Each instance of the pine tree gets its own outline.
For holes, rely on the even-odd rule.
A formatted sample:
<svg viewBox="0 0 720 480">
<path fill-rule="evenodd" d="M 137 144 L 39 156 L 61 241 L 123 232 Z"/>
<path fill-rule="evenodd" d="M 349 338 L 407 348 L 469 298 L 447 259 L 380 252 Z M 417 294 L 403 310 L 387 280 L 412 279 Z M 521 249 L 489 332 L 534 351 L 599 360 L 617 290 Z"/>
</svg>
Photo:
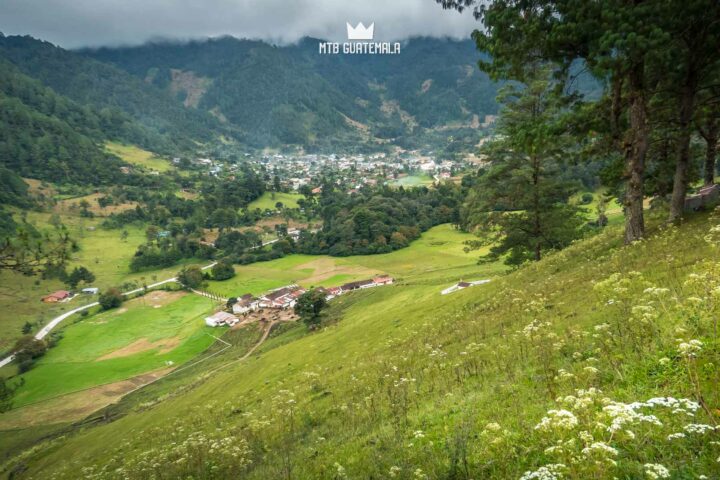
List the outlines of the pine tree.
<svg viewBox="0 0 720 480">
<path fill-rule="evenodd" d="M 493 244 L 488 258 L 494 259 L 507 254 L 506 263 L 517 265 L 529 260 L 540 260 L 544 252 L 565 247 L 580 235 L 580 209 L 567 203 L 574 189 L 572 184 L 562 179 L 562 168 L 569 145 L 568 138 L 564 131 L 562 103 L 551 77 L 552 73 L 546 66 L 528 70 L 526 86 L 513 85 L 504 86 L 498 99 L 504 105 L 498 125 L 498 139 L 485 150 L 491 163 L 470 193 L 466 209 L 471 225 L 482 227 L 481 232 L 486 235 L 490 232 Z M 478 247 L 485 242 L 476 242 L 473 246 Z"/>
</svg>

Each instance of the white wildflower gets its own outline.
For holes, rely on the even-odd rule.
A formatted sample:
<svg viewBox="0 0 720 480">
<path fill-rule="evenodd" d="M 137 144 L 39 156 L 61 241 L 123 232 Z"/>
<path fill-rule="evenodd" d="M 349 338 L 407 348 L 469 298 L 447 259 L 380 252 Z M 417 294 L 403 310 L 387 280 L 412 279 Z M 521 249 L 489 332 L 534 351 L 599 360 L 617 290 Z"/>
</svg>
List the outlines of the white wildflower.
<svg viewBox="0 0 720 480">
<path fill-rule="evenodd" d="M 703 344 L 700 340 L 693 339 L 687 342 L 680 342 L 678 346 L 678 350 L 680 354 L 689 358 L 693 358 L 697 357 L 702 350 Z"/>
<path fill-rule="evenodd" d="M 645 464 L 644 466 L 646 475 L 651 479 L 655 480 L 660 479 L 670 478 L 670 472 L 667 468 L 660 464 Z"/>
<path fill-rule="evenodd" d="M 544 466 L 543 466 L 534 471 L 528 471 L 524 473 L 520 480 L 559 480 L 563 478 L 562 470 L 567 467 L 563 464 L 549 464 Z"/>
<path fill-rule="evenodd" d="M 536 425 L 535 429 L 546 431 L 556 428 L 564 430 L 569 430 L 578 425 L 578 421 L 575 415 L 571 411 L 560 409 L 562 410 L 549 410 L 546 416 L 541 419 L 540 423 Z"/>
<path fill-rule="evenodd" d="M 688 433 L 693 434 L 703 434 L 715 431 L 716 427 L 711 425 L 703 424 L 689 424 L 684 426 L 684 430 Z"/>
</svg>

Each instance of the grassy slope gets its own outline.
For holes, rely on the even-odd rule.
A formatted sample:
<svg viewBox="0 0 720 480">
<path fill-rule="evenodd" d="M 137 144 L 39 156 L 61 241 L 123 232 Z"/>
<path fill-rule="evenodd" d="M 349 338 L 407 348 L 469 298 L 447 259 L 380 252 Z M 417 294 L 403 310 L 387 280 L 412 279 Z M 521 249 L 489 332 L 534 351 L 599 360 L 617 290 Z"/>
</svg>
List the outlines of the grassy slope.
<svg viewBox="0 0 720 480">
<path fill-rule="evenodd" d="M 281 202 L 287 208 L 298 208 L 298 200 L 303 198 L 302 194 L 293 193 L 271 192 L 264 192 L 262 196 L 249 204 L 248 209 L 258 209 L 263 210 L 267 209 L 272 210 L 276 210 L 276 203 Z"/>
<path fill-rule="evenodd" d="M 17 407 L 78 390 L 127 378 L 164 367 L 169 360 L 177 364 L 185 362 L 207 348 L 215 340 L 207 334 L 213 330 L 204 326 L 202 317 L 213 308 L 212 300 L 194 295 L 187 295 L 169 304 L 156 307 L 148 304 L 141 298 L 125 303 L 122 309 L 113 310 L 85 318 L 77 317 L 76 322 L 64 328 L 62 340 L 43 357 L 32 370 L 13 380 L 17 382 L 22 378 L 24 382 L 18 391 L 13 404 Z M 177 345 L 164 352 L 158 347 L 115 358 L 98 360 L 103 356 L 134 343 L 143 338 L 151 342 L 172 339 Z"/>
<path fill-rule="evenodd" d="M 232 279 L 220 282 L 210 282 L 209 290 L 224 296 L 240 296 L 245 293 L 258 294 L 291 283 L 297 283 L 305 287 L 320 286 L 336 286 L 349 281 L 369 278 L 378 273 L 389 273 L 402 282 L 444 284 L 463 279 L 474 280 L 501 271 L 503 267 L 497 264 L 485 265 L 481 268 L 475 263 L 479 252 L 465 253 L 463 242 L 474 237 L 468 234 L 460 232 L 447 225 L 442 225 L 425 232 L 419 240 L 413 242 L 409 247 L 386 254 L 378 255 L 339 257 L 300 255 L 293 255 L 277 260 L 236 267 L 237 276 Z"/>
<path fill-rule="evenodd" d="M 676 478 L 718 477 L 717 448 L 704 440 L 684 440 L 669 444 L 665 437 L 690 419 L 657 411 L 668 427 L 626 426 L 638 433 L 635 440 L 621 432 L 609 439 L 606 428 L 594 423 L 603 405 L 592 403 L 585 412 L 556 403 L 555 397 L 574 394 L 577 388 L 597 387 L 612 399 L 629 402 L 659 396 L 694 397 L 696 388 L 687 379 L 687 366 L 698 374 L 699 386 L 710 409 L 718 408 L 717 370 L 718 342 L 712 336 L 711 319 L 720 312 L 711 298 L 713 288 L 720 288 L 720 266 L 705 261 L 717 252 L 703 239 L 712 224 L 700 215 L 680 229 L 652 233 L 650 240 L 623 249 L 617 227 L 491 283 L 443 297 L 430 281 L 357 292 L 342 298 L 333 306 L 338 323 L 317 332 L 282 341 L 282 336 L 262 350 L 258 358 L 224 367 L 194 389 L 114 422 L 51 442 L 32 459 L 24 477 L 47 477 L 52 471 L 71 479 L 82 466 L 95 465 L 92 472 L 111 471 L 122 465 L 130 478 L 140 478 L 151 470 L 166 479 L 176 475 L 213 478 L 206 466 L 216 465 L 215 476 L 261 478 L 295 478 L 385 478 L 394 466 L 400 468 L 399 478 L 519 478 L 523 472 L 547 463 L 567 463 L 570 478 L 643 478 L 643 463 L 661 463 L 670 467 Z M 232 445 L 248 447 L 227 458 L 224 447 L 209 452 L 201 438 L 197 451 L 173 448 L 171 442 L 183 443 L 189 432 L 199 432 L 206 438 L 228 437 Z M 580 426 L 543 432 L 534 428 L 549 408 L 575 409 Z M 596 461 L 579 450 L 593 441 L 605 441 L 620 451 L 614 466 L 606 460 Z M 703 339 L 706 348 L 697 361 L 678 355 L 676 337 Z M 544 449 L 557 441 L 575 440 L 564 447 L 571 453 L 549 453 Z M 537 319 L 542 323 L 536 335 L 516 334 Z M 685 282 L 692 271 L 706 276 L 700 286 Z M 592 286 L 616 273 L 621 275 L 605 285 L 607 295 Z M 614 334 L 601 334 L 593 327 L 607 323 Z M 670 289 L 663 293 L 642 293 L 651 285 Z M 238 470 L 241 458 L 252 459 L 252 468 Z M 586 430 L 593 438 L 581 440 L 580 429 Z M 710 422 L 701 411 L 696 422 Z M 109 473 L 97 478 L 117 478 Z"/>
<path fill-rule="evenodd" d="M 166 160 L 157 157 L 151 152 L 142 149 L 133 145 L 125 145 L 114 142 L 107 142 L 105 146 L 107 151 L 119 157 L 128 163 L 146 168 L 150 170 L 161 172 L 169 171 L 174 167 Z"/>
</svg>

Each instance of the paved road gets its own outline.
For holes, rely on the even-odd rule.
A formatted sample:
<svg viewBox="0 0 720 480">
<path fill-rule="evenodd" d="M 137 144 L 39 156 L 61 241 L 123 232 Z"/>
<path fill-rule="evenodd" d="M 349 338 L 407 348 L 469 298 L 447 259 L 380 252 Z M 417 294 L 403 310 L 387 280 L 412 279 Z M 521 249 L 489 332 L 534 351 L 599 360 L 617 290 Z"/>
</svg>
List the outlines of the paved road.
<svg viewBox="0 0 720 480">
<path fill-rule="evenodd" d="M 36 333 L 35 338 L 39 340 L 44 338 L 52 330 L 65 319 L 75 314 L 98 305 L 98 302 L 92 302 L 92 303 L 79 307 L 58 316 L 53 319 L 39 331 Z M 139 288 L 122 293 L 126 296 L 138 293 L 146 289 L 151 289 L 169 283 L 177 282 L 177 277 L 173 277 L 168 279 L 161 281 Z M 14 354 L 0 360 L 0 368 L 1 368 L 8 364 L 14 359 Z M 262 245 L 255 248 L 272 244 L 278 241 L 278 239 L 274 239 L 262 243 Z M 211 269 L 217 262 L 201 267 L 202 270 Z"/>
<path fill-rule="evenodd" d="M 67 318 L 75 314 L 93 307 L 99 305 L 99 302 L 92 302 L 64 313 L 54 318 L 40 330 L 36 333 L 35 338 L 39 340 L 43 339 L 46 336 L 59 324 Z M 177 281 L 177 277 L 173 277 L 168 279 L 147 285 L 147 289 L 150 289 L 158 287 L 168 283 L 172 283 Z M 0 361 L 0 368 L 8 364 L 14 359 L 14 355 L 11 355 Z M 135 294 L 143 291 L 146 287 L 142 287 L 122 293 L 126 296 Z M 200 268 L 204 270 L 211 268 L 217 263 L 215 262 Z"/>
</svg>

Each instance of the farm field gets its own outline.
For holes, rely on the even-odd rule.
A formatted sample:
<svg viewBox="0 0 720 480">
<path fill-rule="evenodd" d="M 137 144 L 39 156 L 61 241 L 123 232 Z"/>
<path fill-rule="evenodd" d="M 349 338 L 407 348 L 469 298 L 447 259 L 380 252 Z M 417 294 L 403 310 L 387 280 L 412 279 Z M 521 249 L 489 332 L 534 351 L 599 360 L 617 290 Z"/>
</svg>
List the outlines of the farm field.
<svg viewBox="0 0 720 480">
<path fill-rule="evenodd" d="M 453 282 L 462 279 L 477 279 L 504 271 L 504 266 L 497 264 L 476 265 L 480 251 L 464 253 L 464 241 L 475 238 L 469 234 L 457 231 L 448 225 L 440 225 L 429 230 L 407 247 L 387 254 L 344 257 L 316 256 L 295 254 L 276 260 L 235 267 L 237 276 L 229 280 L 218 282 L 210 281 L 209 290 L 225 297 L 239 296 L 245 293 L 258 294 L 293 282 L 305 287 L 322 286 L 334 286 L 351 281 L 365 279 L 381 273 L 390 274 L 403 283 L 430 283 L 436 285 Z"/>
<path fill-rule="evenodd" d="M 165 172 L 174 168 L 167 160 L 158 157 L 150 152 L 133 145 L 125 145 L 114 142 L 108 142 L 104 145 L 107 151 L 116 155 L 128 163 L 160 172 Z"/>
<path fill-rule="evenodd" d="M 72 478 L 79 467 L 141 470 L 145 451 L 168 452 L 182 427 L 210 439 L 230 437 L 252 459 L 244 478 L 282 478 L 284 457 L 293 461 L 293 478 L 319 478 L 342 467 L 348 478 L 384 477 L 394 466 L 408 472 L 420 471 L 429 478 L 444 478 L 453 457 L 454 439 L 461 438 L 469 450 L 469 468 L 493 478 L 517 478 L 547 462 L 545 449 L 556 442 L 535 427 L 548 413 L 592 386 L 614 402 L 630 402 L 662 397 L 685 398 L 693 394 L 681 358 L 676 356 L 678 327 L 693 329 L 692 336 L 711 343 L 712 322 L 707 314 L 696 324 L 669 308 L 652 324 L 658 329 L 639 346 L 625 336 L 612 339 L 644 350 L 615 364 L 617 349 L 592 335 L 605 323 L 628 325 L 624 307 L 609 305 L 602 290 L 587 287 L 619 275 L 634 294 L 652 286 L 671 288 L 684 308 L 694 308 L 692 298 L 703 290 L 681 282 L 693 272 L 714 271 L 706 260 L 713 249 L 704 238 L 712 224 L 698 217 L 676 229 L 652 228 L 644 244 L 623 248 L 619 228 L 611 227 L 601 234 L 481 286 L 441 297 L 437 285 L 413 283 L 356 292 L 340 298 L 332 306 L 336 321 L 321 330 L 300 335 L 296 328 L 263 345 L 251 360 L 226 365 L 196 387 L 145 410 L 137 410 L 113 422 L 85 429 L 50 443 L 28 462 L 27 476 L 57 473 L 59 478 Z M 698 459 L 685 448 L 662 452 L 647 445 L 666 445 L 668 433 L 682 429 L 681 418 L 658 406 L 652 412 L 662 416 L 664 424 L 644 426 L 642 443 L 622 440 L 612 444 L 625 455 L 617 459 L 640 472 L 644 463 L 662 463 L 676 469 L 678 479 L 717 473 L 716 453 Z M 718 393 L 714 387 L 713 352 L 698 358 L 699 387 L 709 405 L 717 405 Z M 539 350 L 516 332 L 539 321 L 551 344 L 562 342 L 560 350 Z M 579 407 L 591 417 L 577 416 L 577 422 L 587 422 L 590 434 L 605 435 L 606 427 L 593 429 L 606 404 L 598 401 Z M 488 435 L 523 440 L 523 450 L 505 449 L 487 440 Z M 564 373 L 570 381 L 543 377 L 542 355 L 549 355 L 553 372 Z M 220 468 L 230 469 L 235 464 L 219 455 L 213 456 Z M 708 423 L 708 417 L 701 409 L 689 422 Z M 304 265 L 302 257 L 286 267 Z"/>
<path fill-rule="evenodd" d="M 265 191 L 262 196 L 252 202 L 248 206 L 249 210 L 257 209 L 264 210 L 268 209 L 271 210 L 276 210 L 276 205 L 279 201 L 287 208 L 298 208 L 298 200 L 303 198 L 303 195 L 295 193 L 271 192 Z"/>
<path fill-rule="evenodd" d="M 182 363 L 192 358 L 216 341 L 209 333 L 220 333 L 205 326 L 202 317 L 213 309 L 214 302 L 207 298 L 180 292 L 153 291 L 145 296 L 125 302 L 121 308 L 84 317 L 74 317 L 74 323 L 68 323 L 63 330 L 63 338 L 29 371 L 11 380 L 15 382 L 23 382 L 16 394 L 14 405 L 18 407 L 95 386 L 113 382 Z"/>
<path fill-rule="evenodd" d="M 91 270 L 97 278 L 93 285 L 102 289 L 120 285 L 126 282 L 135 282 L 140 285 L 173 277 L 183 264 L 198 263 L 198 261 L 186 260 L 175 266 L 163 269 L 134 273 L 129 270 L 130 259 L 139 245 L 145 241 L 144 226 L 129 225 L 122 229 L 105 229 L 98 227 L 102 219 L 96 218 L 91 219 L 70 215 L 63 215 L 62 220 L 68 229 L 71 237 L 77 241 L 80 247 L 79 251 L 73 253 L 68 265 L 68 271 L 77 266 L 84 266 Z M 60 314 L 89 301 L 92 297 L 80 296 L 67 303 L 45 304 L 40 301 L 41 297 L 55 290 L 68 288 L 56 279 L 42 279 L 5 271 L 0 273 L 0 351 L 10 348 L 16 339 L 21 335 L 20 331 L 25 322 L 42 324 Z M 35 224 L 38 229 L 47 228 L 51 213 L 27 212 L 28 222 Z M 126 230 L 129 234 L 126 240 L 121 239 L 121 230 Z M 13 312 L 13 316 L 6 313 Z"/>
</svg>

